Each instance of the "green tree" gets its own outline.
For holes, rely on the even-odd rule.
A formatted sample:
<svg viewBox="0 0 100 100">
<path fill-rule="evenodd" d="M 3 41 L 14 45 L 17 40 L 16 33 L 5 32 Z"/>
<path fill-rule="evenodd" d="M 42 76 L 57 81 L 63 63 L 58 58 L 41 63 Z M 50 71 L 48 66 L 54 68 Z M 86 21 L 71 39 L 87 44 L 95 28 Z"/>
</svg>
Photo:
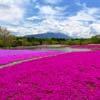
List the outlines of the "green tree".
<svg viewBox="0 0 100 100">
<path fill-rule="evenodd" d="M 93 36 L 91 39 L 92 43 L 96 44 L 100 44 L 100 38 L 96 37 L 98 36 Z"/>
<path fill-rule="evenodd" d="M 15 41 L 15 37 L 12 35 L 11 35 L 10 31 L 9 31 L 5 28 L 0 27 L 0 44 L 1 42 L 0 46 L 3 47 L 9 47 L 13 45 Z"/>
</svg>

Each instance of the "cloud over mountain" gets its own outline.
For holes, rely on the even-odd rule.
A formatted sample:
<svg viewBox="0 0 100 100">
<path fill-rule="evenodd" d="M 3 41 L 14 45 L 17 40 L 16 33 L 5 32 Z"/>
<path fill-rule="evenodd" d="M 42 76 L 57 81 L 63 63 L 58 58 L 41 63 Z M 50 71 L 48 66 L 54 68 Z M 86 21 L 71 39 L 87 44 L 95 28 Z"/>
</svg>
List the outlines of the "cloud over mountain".
<svg viewBox="0 0 100 100">
<path fill-rule="evenodd" d="M 77 38 L 83 37 L 85 38 L 100 34 L 100 7 L 97 5 L 100 5 L 100 4 L 99 0 L 98 2 L 94 1 L 93 3 L 91 0 L 91 6 L 90 4 L 90 0 L 71 0 L 73 1 L 65 0 L 40 0 L 0 0 L 0 25 L 6 27 L 14 33 L 16 32 L 18 36 L 19 35 L 21 36 L 25 35 L 43 33 L 50 32 L 54 32 L 63 33 L 72 37 L 79 37 Z"/>
</svg>

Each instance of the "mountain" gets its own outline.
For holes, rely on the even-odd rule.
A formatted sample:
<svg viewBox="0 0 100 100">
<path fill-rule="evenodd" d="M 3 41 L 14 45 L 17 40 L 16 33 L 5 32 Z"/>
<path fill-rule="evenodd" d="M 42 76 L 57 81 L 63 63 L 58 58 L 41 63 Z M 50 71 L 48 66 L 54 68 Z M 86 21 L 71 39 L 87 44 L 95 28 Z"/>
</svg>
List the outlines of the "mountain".
<svg viewBox="0 0 100 100">
<path fill-rule="evenodd" d="M 63 39 L 67 39 L 71 38 L 71 37 L 62 33 L 58 33 L 48 32 L 47 33 L 43 33 L 34 35 L 26 35 L 23 37 L 33 38 L 31 37 L 38 38 L 54 38 Z"/>
<path fill-rule="evenodd" d="M 96 35 L 95 37 L 100 39 L 100 35 Z"/>
</svg>

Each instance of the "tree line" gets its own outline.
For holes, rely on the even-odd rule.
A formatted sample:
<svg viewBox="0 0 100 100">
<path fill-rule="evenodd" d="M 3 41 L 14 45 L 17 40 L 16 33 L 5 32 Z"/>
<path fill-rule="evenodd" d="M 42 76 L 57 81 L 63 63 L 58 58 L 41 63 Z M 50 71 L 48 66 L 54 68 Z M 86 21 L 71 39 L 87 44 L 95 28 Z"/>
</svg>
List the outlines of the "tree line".
<svg viewBox="0 0 100 100">
<path fill-rule="evenodd" d="M 4 47 L 8 48 L 12 47 L 25 46 L 33 46 L 47 44 L 56 44 L 71 45 L 75 45 L 90 44 L 100 44 L 100 36 L 93 36 L 92 38 L 84 39 L 83 38 L 79 39 L 63 39 L 49 38 L 37 38 L 31 37 L 33 38 L 23 37 L 17 37 L 11 34 L 11 32 L 5 28 L 0 27 L 0 47 L 2 47 L 6 48 Z"/>
</svg>

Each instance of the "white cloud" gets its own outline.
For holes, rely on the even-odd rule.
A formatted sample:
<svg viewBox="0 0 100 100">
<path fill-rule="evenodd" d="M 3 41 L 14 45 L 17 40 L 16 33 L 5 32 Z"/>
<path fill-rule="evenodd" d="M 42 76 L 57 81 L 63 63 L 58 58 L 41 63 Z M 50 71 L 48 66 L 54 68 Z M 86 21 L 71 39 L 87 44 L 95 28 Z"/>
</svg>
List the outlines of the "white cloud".
<svg viewBox="0 0 100 100">
<path fill-rule="evenodd" d="M 45 5 L 43 6 L 37 5 L 36 7 L 39 11 L 39 15 L 53 15 L 51 16 L 56 15 L 63 13 L 60 11 L 63 11 L 65 9 L 61 7 L 54 7 L 49 5 Z"/>
<path fill-rule="evenodd" d="M 27 20 L 39 20 L 52 19 L 50 18 L 55 19 L 59 19 L 65 16 L 62 15 L 64 15 L 64 11 L 66 8 L 67 7 L 63 7 L 55 6 L 55 7 L 48 5 L 41 5 L 37 4 L 35 7 L 37 10 L 38 8 L 37 16 L 35 15 L 27 18 Z"/>
<path fill-rule="evenodd" d="M 76 13 L 78 14 L 71 16 L 64 16 L 64 13 L 65 7 L 54 6 L 46 5 L 39 5 L 39 4 L 34 7 L 38 9 L 37 16 L 35 15 L 27 18 L 28 21 L 25 21 L 23 25 L 22 23 L 21 25 L 16 27 L 8 25 L 7 28 L 13 32 L 17 32 L 17 35 L 23 36 L 24 35 L 31 34 L 35 34 L 44 33 L 49 31 L 56 32 L 60 32 L 70 36 L 79 38 L 80 37 L 90 37 L 94 34 L 92 30 L 93 29 L 95 33 L 96 34 L 100 34 L 100 21 L 96 18 L 99 16 L 100 8 L 88 8 L 84 3 L 83 9 Z M 18 25 L 23 19 L 25 11 L 25 9 L 20 6 L 22 3 L 22 1 L 28 2 L 26 1 L 28 0 L 14 0 L 16 1 L 12 0 L 14 2 L 11 2 L 11 0 L 4 0 L 6 2 L 1 2 L 2 0 L 0 0 L 0 4 L 2 6 L 0 10 L 0 21 L 6 22 L 12 24 L 12 23 Z M 55 4 L 59 1 L 56 0 L 45 0 L 45 2 Z M 38 23 L 34 23 L 34 20 L 43 20 L 39 22 Z M 88 24 L 88 20 L 93 22 L 90 24 Z M 85 21 L 87 24 L 84 24 Z M 60 19 L 64 18 L 63 19 L 63 20 Z"/>
<path fill-rule="evenodd" d="M 54 15 L 58 12 L 55 10 L 50 6 L 44 6 L 40 8 L 40 13 L 42 14 L 44 14 L 47 15 L 45 14 Z"/>
<path fill-rule="evenodd" d="M 99 13 L 100 9 L 98 8 L 86 8 L 82 10 L 77 13 L 76 15 L 69 18 L 71 20 L 76 20 L 89 21 L 95 21 L 96 20 L 94 16 L 95 14 Z"/>
<path fill-rule="evenodd" d="M 29 17 L 26 19 L 30 21 L 33 20 L 40 20 L 42 19 L 38 16 L 31 16 L 33 17 Z"/>
<path fill-rule="evenodd" d="M 99 34 L 100 36 L 100 22 L 98 23 L 94 23 L 89 26 L 92 27 L 95 31 L 96 33 L 93 32 L 92 34 L 94 35 Z"/>
<path fill-rule="evenodd" d="M 18 7 L 16 6 L 15 6 L 11 5 L 13 6 L 8 7 L 10 8 L 0 9 L 0 21 L 8 23 L 12 24 L 10 23 L 14 24 L 18 24 L 20 20 L 21 21 L 23 18 L 24 11 Z"/>
<path fill-rule="evenodd" d="M 30 2 L 30 0 L 0 0 L 0 4 L 9 5 L 23 5 L 23 3 L 26 4 Z"/>
<path fill-rule="evenodd" d="M 100 22 L 99 24 L 97 18 L 96 20 L 96 15 L 98 14 L 100 9 L 94 8 L 89 8 L 85 7 L 85 8 L 78 12 L 77 13 L 76 15 L 64 18 L 66 19 L 62 21 L 62 20 L 55 19 L 54 17 L 45 18 L 43 21 L 38 24 L 32 24 L 30 27 L 30 30 L 29 28 L 28 26 L 27 30 L 28 28 L 28 32 L 26 31 L 25 30 L 25 34 L 30 33 L 31 34 L 32 32 L 33 34 L 40 33 L 44 33 L 49 31 L 56 32 L 60 32 L 70 36 L 80 38 L 80 37 L 87 38 L 93 36 L 94 34 L 92 31 L 93 28 L 96 32 L 95 34 L 96 34 L 100 34 Z M 52 12 L 51 10 L 52 14 L 52 15 L 56 15 L 58 13 L 56 12 Z M 46 11 L 42 11 L 42 13 L 48 14 L 48 12 Z M 88 21 L 92 21 L 93 22 L 92 24 L 88 24 Z M 84 21 L 87 22 L 87 25 L 84 24 Z M 29 30 L 31 31 L 29 33 Z"/>
<path fill-rule="evenodd" d="M 82 22 L 78 21 L 73 21 L 67 20 L 63 21 L 59 21 L 51 19 L 52 20 L 48 19 L 46 20 L 45 20 L 38 24 L 28 23 L 30 24 L 26 23 L 25 22 L 24 26 L 18 28 L 19 35 L 24 35 L 42 33 L 48 32 L 48 31 L 52 32 L 56 32 L 60 33 L 59 32 L 63 33 L 72 37 L 74 37 L 81 38 L 79 37 L 87 38 L 93 36 L 94 34 L 95 33 L 91 32 L 91 26 L 93 29 L 94 27 L 97 33 L 95 34 L 100 34 L 100 33 L 97 32 L 100 32 L 100 25 L 98 24 L 93 25 L 89 26 L 88 27 L 83 25 Z"/>
<path fill-rule="evenodd" d="M 0 0 L 0 22 L 10 24 L 19 24 L 21 20 L 22 22 L 23 18 L 25 11 L 24 12 L 25 9 L 21 7 L 21 4 L 27 0 Z"/>
</svg>

